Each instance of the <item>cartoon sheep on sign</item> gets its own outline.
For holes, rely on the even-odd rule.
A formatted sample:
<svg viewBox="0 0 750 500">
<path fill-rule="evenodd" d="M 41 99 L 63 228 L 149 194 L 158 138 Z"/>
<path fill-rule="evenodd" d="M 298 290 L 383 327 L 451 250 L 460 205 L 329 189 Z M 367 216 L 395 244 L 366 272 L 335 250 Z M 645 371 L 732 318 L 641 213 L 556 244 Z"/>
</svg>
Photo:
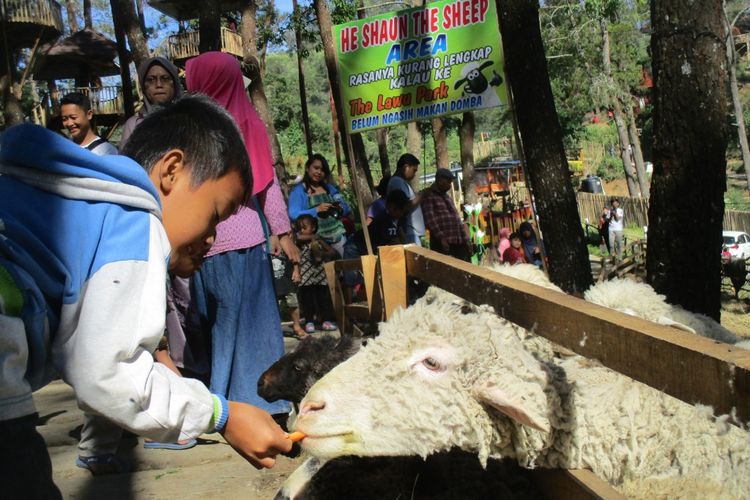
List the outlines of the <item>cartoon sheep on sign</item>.
<svg viewBox="0 0 750 500">
<path fill-rule="evenodd" d="M 493 69 L 493 74 L 492 79 L 488 81 L 487 77 L 481 72 L 492 65 L 493 61 L 489 60 L 482 63 L 481 65 L 476 62 L 471 62 L 465 65 L 461 71 L 461 78 L 454 84 L 454 89 L 458 89 L 462 85 L 464 85 L 462 95 L 470 94 L 481 96 L 483 107 L 493 107 L 502 105 L 496 91 L 493 87 L 497 87 L 502 84 L 503 78 Z"/>
</svg>

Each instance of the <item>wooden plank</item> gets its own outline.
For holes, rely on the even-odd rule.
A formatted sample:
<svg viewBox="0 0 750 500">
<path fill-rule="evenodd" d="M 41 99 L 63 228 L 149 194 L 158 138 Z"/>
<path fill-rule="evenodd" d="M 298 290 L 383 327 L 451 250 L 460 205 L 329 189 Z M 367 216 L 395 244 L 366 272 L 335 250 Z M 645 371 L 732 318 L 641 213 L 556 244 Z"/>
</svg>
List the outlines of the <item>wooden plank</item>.
<svg viewBox="0 0 750 500">
<path fill-rule="evenodd" d="M 588 470 L 540 469 L 534 469 L 529 471 L 531 478 L 542 493 L 548 498 L 558 500 L 575 500 L 592 499 L 615 500 L 623 500 L 627 498 L 614 489 L 605 481 L 601 479 Z"/>
<path fill-rule="evenodd" d="M 344 333 L 347 327 L 346 322 L 346 316 L 342 289 L 338 277 L 338 273 L 336 269 L 336 261 L 324 263 L 327 282 L 333 305 L 334 311 L 336 315 L 337 323 L 342 334 Z"/>
<path fill-rule="evenodd" d="M 383 311 L 380 285 L 377 279 L 377 266 L 378 258 L 374 255 L 366 255 L 361 257 L 362 267 L 362 272 L 364 278 L 368 309 L 370 320 L 379 321 L 382 319 Z"/>
<path fill-rule="evenodd" d="M 345 305 L 346 317 L 351 320 L 364 321 L 369 321 L 370 317 L 370 311 L 367 303 L 362 303 L 353 303 Z"/>
<path fill-rule="evenodd" d="M 362 271 L 362 262 L 360 258 L 356 259 L 342 259 L 334 261 L 336 271 Z"/>
<path fill-rule="evenodd" d="M 379 247 L 379 264 L 384 305 L 385 319 L 390 318 L 395 310 L 400 307 L 407 308 L 406 270 L 406 266 L 404 250 L 405 246 L 397 246 L 383 246 Z"/>
<path fill-rule="evenodd" d="M 405 250 L 407 273 L 475 303 L 492 305 L 499 315 L 585 357 L 595 359 L 610 368 L 691 404 L 698 402 L 712 406 L 718 414 L 728 414 L 734 409 L 742 422 L 750 421 L 750 351 L 725 344 L 608 309 L 565 294 L 543 288 L 418 247 L 408 246 Z"/>
</svg>

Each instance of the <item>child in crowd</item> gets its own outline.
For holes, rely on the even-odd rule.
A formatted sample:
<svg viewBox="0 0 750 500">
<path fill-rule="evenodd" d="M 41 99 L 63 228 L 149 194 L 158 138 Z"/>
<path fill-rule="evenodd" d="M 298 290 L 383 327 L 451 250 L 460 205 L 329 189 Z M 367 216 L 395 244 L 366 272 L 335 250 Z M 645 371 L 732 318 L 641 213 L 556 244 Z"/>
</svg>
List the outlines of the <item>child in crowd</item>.
<svg viewBox="0 0 750 500">
<path fill-rule="evenodd" d="M 503 262 L 512 265 L 519 263 L 526 263 L 527 261 L 522 245 L 522 240 L 520 235 L 514 232 L 509 237 L 510 245 L 504 252 L 502 256 Z"/>
<path fill-rule="evenodd" d="M 61 117 L 63 125 L 68 131 L 72 140 L 80 146 L 98 155 L 114 155 L 118 154 L 117 149 L 105 139 L 98 136 L 93 125 L 93 119 L 94 117 L 89 98 L 85 95 L 81 93 L 76 92 L 65 95 L 60 102 L 61 106 Z"/>
<path fill-rule="evenodd" d="M 509 236 L 510 234 L 510 229 L 506 227 L 502 227 L 499 232 L 499 241 L 497 249 L 497 254 L 501 262 L 505 262 L 503 256 L 505 252 L 511 245 Z"/>
<path fill-rule="evenodd" d="M 274 276 L 274 284 L 278 300 L 285 302 L 290 317 L 292 321 L 293 336 L 299 340 L 304 339 L 307 335 L 300 322 L 301 321 L 297 287 L 301 282 L 300 263 L 292 263 L 285 254 L 276 256 L 272 256 L 271 260 Z"/>
<path fill-rule="evenodd" d="M 317 219 L 307 214 L 303 214 L 296 220 L 297 230 L 297 240 L 301 251 L 300 264 L 300 272 L 301 278 L 298 290 L 303 312 L 307 321 L 305 328 L 305 333 L 313 333 L 316 329 L 316 323 L 324 331 L 331 331 L 336 330 L 337 326 L 334 321 L 335 315 L 327 284 L 327 280 L 323 263 L 338 258 L 338 252 L 322 238 L 317 233 Z"/>
<path fill-rule="evenodd" d="M 73 387 L 80 407 L 134 433 L 163 443 L 192 438 L 206 432 L 222 432 L 227 442 L 256 467 L 273 467 L 277 453 L 290 451 L 292 443 L 268 413 L 245 403 L 231 402 L 209 391 L 200 381 L 179 377 L 165 366 L 154 362 L 152 354 L 164 332 L 167 270 L 185 278 L 197 270 L 214 239 L 216 225 L 235 211 L 252 185 L 249 162 L 242 138 L 231 116 L 205 96 L 189 96 L 162 110 L 151 113 L 135 130 L 121 156 L 97 156 L 40 127 L 26 124 L 7 129 L 0 138 L 0 213 L 3 236 L 0 240 L 0 374 L 0 480 L 7 498 L 61 498 L 53 481 L 50 457 L 36 425 L 38 419 L 31 393 L 48 383 L 56 372 Z"/>
</svg>

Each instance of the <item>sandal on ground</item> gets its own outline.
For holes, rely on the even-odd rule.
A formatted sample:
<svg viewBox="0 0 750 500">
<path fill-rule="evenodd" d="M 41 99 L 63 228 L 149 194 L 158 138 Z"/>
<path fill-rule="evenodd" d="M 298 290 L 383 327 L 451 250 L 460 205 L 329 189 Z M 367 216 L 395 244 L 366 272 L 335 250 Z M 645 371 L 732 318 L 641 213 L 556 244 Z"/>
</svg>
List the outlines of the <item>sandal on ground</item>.
<svg viewBox="0 0 750 500">
<path fill-rule="evenodd" d="M 324 321 L 321 326 L 322 331 L 332 331 L 339 330 L 337 326 L 334 322 Z"/>
<path fill-rule="evenodd" d="M 293 337 L 297 339 L 298 340 L 302 340 L 308 337 L 308 335 L 305 331 L 305 330 L 300 327 L 293 329 Z"/>
<path fill-rule="evenodd" d="M 306 333 L 311 334 L 315 332 L 316 331 L 315 326 L 313 322 L 308 322 L 307 324 L 306 322 L 305 329 L 304 327 Z"/>
<path fill-rule="evenodd" d="M 173 443 L 165 443 L 147 440 L 144 440 L 144 448 L 149 449 L 183 450 L 193 448 L 197 443 L 197 439 L 187 439 L 189 440 L 184 440 Z"/>
<path fill-rule="evenodd" d="M 76 459 L 76 465 L 80 468 L 88 469 L 92 474 L 97 475 L 115 474 L 126 473 L 130 471 L 130 464 L 125 460 L 113 454 L 103 454 L 105 455 L 92 456 L 88 457 L 80 456 Z"/>
</svg>

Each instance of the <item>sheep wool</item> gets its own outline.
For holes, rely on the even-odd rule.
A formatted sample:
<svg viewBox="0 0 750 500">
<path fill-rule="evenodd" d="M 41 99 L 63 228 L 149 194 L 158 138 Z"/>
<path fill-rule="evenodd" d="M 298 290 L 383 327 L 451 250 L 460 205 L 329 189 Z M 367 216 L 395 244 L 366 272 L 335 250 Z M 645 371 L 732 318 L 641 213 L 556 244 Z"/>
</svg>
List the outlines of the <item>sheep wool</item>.
<svg viewBox="0 0 750 500">
<path fill-rule="evenodd" d="M 630 497 L 643 498 L 684 495 L 685 489 L 700 485 L 695 491 L 730 498 L 747 498 L 750 487 L 750 434 L 722 417 L 715 418 L 710 408 L 691 406 L 580 356 L 559 357 L 551 344 L 502 319 L 487 306 L 473 307 L 446 293 L 433 291 L 407 310 L 402 310 L 381 326 L 381 335 L 316 383 L 303 400 L 296 427 L 307 434 L 302 446 L 313 455 L 328 458 L 346 455 L 373 456 L 426 455 L 456 447 L 477 454 L 483 465 L 490 458 L 514 458 L 522 467 L 588 468 Z"/>
</svg>

